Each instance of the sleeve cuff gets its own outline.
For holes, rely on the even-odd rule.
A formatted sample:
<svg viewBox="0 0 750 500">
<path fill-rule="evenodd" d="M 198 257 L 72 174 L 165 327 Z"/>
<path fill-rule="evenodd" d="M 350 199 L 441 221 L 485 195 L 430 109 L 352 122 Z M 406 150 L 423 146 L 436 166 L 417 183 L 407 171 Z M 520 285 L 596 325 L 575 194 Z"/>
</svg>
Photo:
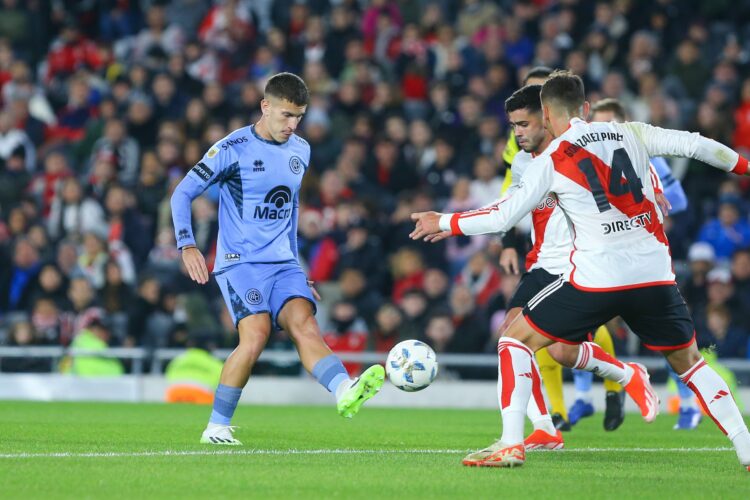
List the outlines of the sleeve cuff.
<svg viewBox="0 0 750 500">
<path fill-rule="evenodd" d="M 458 222 L 460 215 L 459 213 L 455 213 L 451 214 L 445 214 L 440 217 L 439 224 L 441 231 L 450 231 L 453 236 L 464 235 L 460 228 Z"/>
<path fill-rule="evenodd" d="M 738 175 L 745 175 L 748 171 L 748 160 L 741 155 L 740 154 L 738 160 L 732 171 L 732 172 Z"/>
</svg>

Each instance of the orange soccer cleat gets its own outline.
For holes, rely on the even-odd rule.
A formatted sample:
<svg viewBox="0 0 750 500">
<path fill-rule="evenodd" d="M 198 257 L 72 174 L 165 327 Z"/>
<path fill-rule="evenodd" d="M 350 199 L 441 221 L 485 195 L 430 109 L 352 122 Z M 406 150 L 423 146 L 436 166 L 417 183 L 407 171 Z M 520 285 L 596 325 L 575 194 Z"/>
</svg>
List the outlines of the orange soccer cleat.
<svg viewBox="0 0 750 500">
<path fill-rule="evenodd" d="M 472 453 L 466 456 L 462 461 L 463 465 L 469 466 L 490 467 L 511 467 L 523 465 L 525 461 L 525 450 L 523 444 L 508 446 L 498 440 L 487 448 Z"/>
<path fill-rule="evenodd" d="M 638 363 L 627 363 L 634 371 L 633 375 L 630 381 L 624 388 L 628 394 L 640 408 L 643 419 L 649 423 L 654 421 L 659 411 L 659 400 L 650 383 L 650 377 L 645 367 Z"/>
<path fill-rule="evenodd" d="M 537 429 L 530 434 L 524 441 L 524 446 L 527 451 L 534 450 L 562 450 L 564 446 L 564 442 L 562 434 L 558 429 L 554 435 L 540 429 Z"/>
</svg>

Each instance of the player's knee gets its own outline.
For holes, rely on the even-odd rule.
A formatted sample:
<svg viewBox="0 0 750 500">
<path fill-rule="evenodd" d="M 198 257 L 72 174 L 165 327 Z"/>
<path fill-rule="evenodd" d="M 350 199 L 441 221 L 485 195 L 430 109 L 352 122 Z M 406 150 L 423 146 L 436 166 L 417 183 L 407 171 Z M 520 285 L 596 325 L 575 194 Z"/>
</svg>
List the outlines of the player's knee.
<svg viewBox="0 0 750 500">
<path fill-rule="evenodd" d="M 571 345 L 567 345 L 560 343 L 556 343 L 551 345 L 547 348 L 548 352 L 552 358 L 560 364 L 566 367 L 573 367 L 577 361 L 579 346 Z"/>
<path fill-rule="evenodd" d="M 287 322 L 286 329 L 294 341 L 301 340 L 312 337 L 320 337 L 320 329 L 313 315 L 300 316 L 302 315 L 293 317 Z"/>
</svg>

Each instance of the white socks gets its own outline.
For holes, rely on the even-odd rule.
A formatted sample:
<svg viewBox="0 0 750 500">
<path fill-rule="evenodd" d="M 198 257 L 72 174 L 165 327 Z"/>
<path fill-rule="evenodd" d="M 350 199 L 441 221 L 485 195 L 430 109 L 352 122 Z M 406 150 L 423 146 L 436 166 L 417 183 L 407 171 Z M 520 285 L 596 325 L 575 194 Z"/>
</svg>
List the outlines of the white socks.
<svg viewBox="0 0 750 500">
<path fill-rule="evenodd" d="M 585 342 L 580 345 L 578 357 L 574 368 L 592 372 L 603 378 L 617 382 L 623 386 L 628 384 L 634 372 L 632 368 L 609 355 L 599 346 L 592 342 Z"/>
<path fill-rule="evenodd" d="M 354 383 L 354 379 L 346 378 L 341 381 L 336 388 L 334 393 L 337 401 L 338 402 L 345 391 Z"/>
<path fill-rule="evenodd" d="M 556 435 L 556 430 L 553 423 L 545 402 L 544 397 L 541 378 L 538 366 L 535 357 L 532 356 L 532 389 L 527 408 L 527 416 L 531 421 L 535 430 L 542 430 L 552 435 Z"/>
<path fill-rule="evenodd" d="M 532 369 L 533 352 L 518 340 L 502 337 L 498 344 L 499 367 L 498 388 L 498 394 L 503 424 L 501 442 L 507 446 L 523 444 L 524 421 L 532 391 L 532 380 L 534 376 Z"/>
</svg>

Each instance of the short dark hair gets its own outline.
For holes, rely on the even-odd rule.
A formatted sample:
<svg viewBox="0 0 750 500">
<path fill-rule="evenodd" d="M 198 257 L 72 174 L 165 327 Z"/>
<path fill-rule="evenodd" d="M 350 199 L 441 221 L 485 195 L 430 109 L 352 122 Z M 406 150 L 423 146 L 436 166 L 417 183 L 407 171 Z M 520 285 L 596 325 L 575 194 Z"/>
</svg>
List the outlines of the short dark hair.
<svg viewBox="0 0 750 500">
<path fill-rule="evenodd" d="M 591 110 L 592 115 L 597 112 L 612 112 L 619 121 L 626 121 L 626 112 L 624 107 L 620 101 L 614 98 L 604 98 L 592 105 Z"/>
<path fill-rule="evenodd" d="M 264 91 L 265 96 L 273 96 L 277 98 L 286 100 L 297 106 L 304 106 L 308 104 L 309 100 L 309 91 L 304 81 L 297 75 L 287 72 L 282 72 L 271 77 L 266 84 Z"/>
<path fill-rule="evenodd" d="M 540 94 L 542 87 L 541 85 L 527 85 L 516 91 L 505 101 L 505 110 L 507 114 L 520 109 L 527 109 L 528 111 L 537 113 L 541 111 L 541 103 Z"/>
<path fill-rule="evenodd" d="M 585 94 L 584 85 L 582 79 L 570 71 L 566 70 L 557 70 L 552 73 L 547 81 L 542 85 L 541 94 L 541 99 L 544 103 L 553 102 L 570 112 L 576 112 L 582 107 L 585 101 Z"/>
<path fill-rule="evenodd" d="M 529 79 L 534 78 L 540 78 L 545 79 L 549 77 L 553 73 L 553 69 L 546 66 L 535 66 L 529 70 L 525 77 L 523 82 L 525 86 Z"/>
</svg>

